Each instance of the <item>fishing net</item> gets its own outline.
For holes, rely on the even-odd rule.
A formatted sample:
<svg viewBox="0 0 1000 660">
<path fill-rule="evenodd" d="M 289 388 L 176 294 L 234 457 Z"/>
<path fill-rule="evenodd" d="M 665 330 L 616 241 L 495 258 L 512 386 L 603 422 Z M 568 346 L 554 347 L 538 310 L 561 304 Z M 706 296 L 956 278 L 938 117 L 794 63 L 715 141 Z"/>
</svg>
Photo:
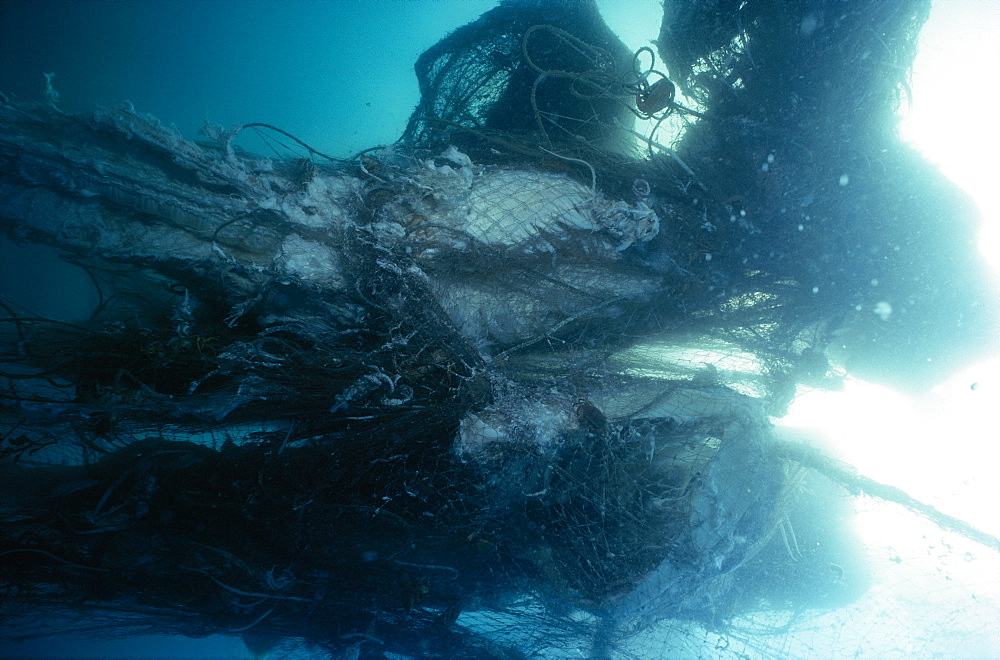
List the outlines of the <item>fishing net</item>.
<svg viewBox="0 0 1000 660">
<path fill-rule="evenodd" d="M 558 1 L 503 3 L 476 21 L 453 32 L 424 53 L 415 64 L 422 97 L 403 136 L 408 143 L 452 142 L 455 128 L 487 130 L 512 137 L 540 133 L 551 146 L 551 141 L 587 140 L 607 148 L 612 148 L 617 125 L 625 126 L 631 116 L 628 94 L 628 82 L 635 82 L 631 53 L 603 22 L 593 2 Z"/>
<path fill-rule="evenodd" d="M 867 587 L 843 510 L 810 492 L 866 493 L 904 506 L 951 534 L 986 546 L 995 562 L 997 540 L 801 445 L 776 440 L 770 419 L 783 413 L 799 384 L 831 384 L 842 372 L 826 349 L 850 331 L 880 349 L 926 327 L 920 305 L 966 306 L 956 345 L 975 343 L 980 292 L 947 288 L 972 272 L 968 231 L 935 221 L 935 212 L 956 202 L 934 173 L 887 134 L 872 143 L 873 124 L 884 125 L 926 8 L 923 3 L 851 6 L 841 20 L 813 6 L 815 55 L 801 63 L 786 56 L 806 31 L 806 19 L 750 3 L 667 3 L 660 51 L 687 101 L 676 100 L 648 47 L 633 56 L 607 31 L 591 3 L 507 2 L 433 47 L 416 63 L 423 97 L 401 142 L 337 162 L 297 141 L 304 157 L 264 158 L 239 148 L 247 133 L 292 137 L 264 124 L 205 129 L 208 142 L 192 143 L 128 106 L 69 116 L 50 105 L 0 104 L 0 214 L 5 232 L 18 241 L 54 246 L 83 268 L 101 295 L 97 311 L 85 324 L 32 316 L 6 304 L 2 325 L 2 607 L 10 639 L 51 632 L 41 618 L 117 635 L 141 631 L 240 635 L 253 652 L 304 647 L 339 657 L 626 657 L 804 653 L 794 624 L 842 615 Z M 866 104 L 771 100 L 765 90 L 821 63 L 837 75 L 823 94 L 866 99 Z M 816 119 L 853 123 L 850 133 L 809 139 Z M 871 307 L 891 300 L 896 326 L 870 328 Z M 670 148 L 656 141 L 668 118 L 681 128 Z M 934 285 L 917 276 L 893 247 L 936 276 Z M 653 123 L 655 137 L 636 142 L 636 119 Z M 884 43 L 859 60 L 853 38 Z M 872 174 L 890 165 L 907 174 L 901 182 Z M 930 337 L 917 350 L 944 356 Z"/>
</svg>

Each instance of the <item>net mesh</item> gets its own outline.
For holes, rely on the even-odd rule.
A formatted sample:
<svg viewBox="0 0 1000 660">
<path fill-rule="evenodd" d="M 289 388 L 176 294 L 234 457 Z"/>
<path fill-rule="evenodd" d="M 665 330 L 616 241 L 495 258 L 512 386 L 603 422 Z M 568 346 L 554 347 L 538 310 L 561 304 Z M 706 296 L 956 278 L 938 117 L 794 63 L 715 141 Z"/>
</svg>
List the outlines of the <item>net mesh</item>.
<svg viewBox="0 0 1000 660">
<path fill-rule="evenodd" d="M 909 332 L 931 347 L 920 305 L 940 305 L 937 323 L 962 307 L 963 331 L 974 337 L 979 292 L 946 290 L 948 281 L 975 277 L 966 234 L 933 218 L 956 201 L 932 171 L 898 144 L 886 128 L 926 5 L 922 2 L 844 6 L 843 21 L 816 3 L 793 12 L 783 4 L 667 2 L 659 50 L 687 100 L 683 106 L 648 48 L 630 55 L 587 2 L 507 2 L 428 50 L 416 64 L 423 97 L 400 143 L 331 164 L 307 146 L 307 157 L 266 159 L 234 146 L 238 134 L 274 127 L 207 128 L 210 143 L 194 144 L 127 107 L 68 117 L 51 106 L 2 103 L 0 217 L 9 236 L 56 247 L 82 266 L 101 292 L 100 307 L 86 324 L 34 317 L 7 305 L 2 323 L 2 605 L 11 638 L 46 633 L 38 614 L 85 618 L 104 634 L 157 631 L 239 634 L 253 651 L 326 652 L 337 657 L 548 657 L 808 655 L 820 629 L 843 630 L 821 638 L 836 647 L 880 654 L 886 648 L 872 628 L 841 625 L 872 608 L 905 633 L 895 648 L 919 654 L 941 648 L 917 631 L 935 615 L 897 585 L 870 584 L 846 521 L 853 493 L 869 492 L 936 520 L 950 571 L 964 570 L 955 549 L 975 537 L 977 566 L 996 563 L 997 542 L 822 457 L 776 441 L 770 420 L 785 410 L 798 385 L 835 382 L 827 346 L 850 330 L 896 359 Z M 892 299 L 890 330 L 866 326 L 872 305 Z M 986 596 L 956 630 L 973 630 L 992 603 Z M 637 119 L 653 122 L 653 136 L 637 142 Z M 950 597 L 949 586 L 927 570 L 926 582 Z M 788 58 L 809 35 L 816 51 Z M 683 130 L 663 146 L 668 118 Z M 831 86 L 817 84 L 817 67 L 831 70 Z M 891 181 L 875 173 L 889 166 L 906 175 Z M 794 88 L 770 103 L 776 83 Z"/>
</svg>

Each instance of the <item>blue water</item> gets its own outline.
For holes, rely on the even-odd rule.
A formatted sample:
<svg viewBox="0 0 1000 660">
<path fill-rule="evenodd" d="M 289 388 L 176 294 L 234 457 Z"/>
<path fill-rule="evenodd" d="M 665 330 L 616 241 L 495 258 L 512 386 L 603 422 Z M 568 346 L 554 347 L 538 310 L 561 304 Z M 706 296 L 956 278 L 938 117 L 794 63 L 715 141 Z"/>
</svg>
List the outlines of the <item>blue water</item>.
<svg viewBox="0 0 1000 660">
<path fill-rule="evenodd" d="M 58 106 L 66 112 L 90 110 L 95 104 L 112 105 L 128 99 L 138 111 L 152 114 L 193 138 L 206 120 L 226 126 L 236 123 L 269 122 L 301 137 L 317 148 L 340 157 L 398 138 L 419 96 L 412 65 L 420 53 L 450 31 L 470 21 L 496 4 L 487 0 L 415 2 L 172 0 L 115 1 L 7 0 L 0 4 L 0 89 L 23 100 L 43 100 L 44 72 L 55 72 L 53 83 L 60 96 Z"/>
</svg>

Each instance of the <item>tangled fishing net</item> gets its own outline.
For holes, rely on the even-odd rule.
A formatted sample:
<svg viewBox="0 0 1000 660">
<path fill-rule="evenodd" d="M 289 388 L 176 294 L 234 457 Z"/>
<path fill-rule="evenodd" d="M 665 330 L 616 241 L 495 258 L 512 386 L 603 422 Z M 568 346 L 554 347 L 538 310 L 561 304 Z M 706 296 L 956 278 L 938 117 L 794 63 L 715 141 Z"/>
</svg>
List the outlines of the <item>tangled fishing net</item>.
<svg viewBox="0 0 1000 660">
<path fill-rule="evenodd" d="M 255 652 L 303 643 L 337 657 L 595 657 L 716 654 L 803 653 L 792 636 L 768 648 L 758 633 L 786 634 L 807 611 L 830 611 L 861 595 L 864 570 L 803 533 L 817 514 L 803 494 L 838 487 L 896 502 L 997 553 L 997 540 L 806 448 L 775 439 L 769 419 L 782 414 L 798 386 L 836 380 L 827 349 L 851 332 L 857 347 L 840 361 L 861 374 L 933 353 L 936 367 L 975 343 L 988 323 L 968 228 L 950 221 L 960 198 L 893 134 L 891 121 L 927 3 L 774 3 L 667 2 L 658 49 L 628 53 L 588 2 L 506 2 L 429 49 L 416 64 L 423 97 L 399 143 L 335 162 L 301 143 L 301 158 L 263 158 L 237 146 L 242 133 L 283 134 L 267 124 L 206 128 L 207 143 L 192 143 L 128 106 L 66 116 L 52 105 L 0 104 L 0 220 L 9 237 L 56 247 L 85 270 L 101 293 L 100 307 L 86 324 L 34 317 L 3 304 L 0 605 L 13 639 L 46 633 L 35 617 L 86 618 L 94 630 L 240 634 Z M 784 582 L 808 585 L 817 603 L 775 586 Z M 872 308 L 891 299 L 896 312 L 874 325 Z M 642 141 L 637 119 L 654 127 Z"/>
</svg>

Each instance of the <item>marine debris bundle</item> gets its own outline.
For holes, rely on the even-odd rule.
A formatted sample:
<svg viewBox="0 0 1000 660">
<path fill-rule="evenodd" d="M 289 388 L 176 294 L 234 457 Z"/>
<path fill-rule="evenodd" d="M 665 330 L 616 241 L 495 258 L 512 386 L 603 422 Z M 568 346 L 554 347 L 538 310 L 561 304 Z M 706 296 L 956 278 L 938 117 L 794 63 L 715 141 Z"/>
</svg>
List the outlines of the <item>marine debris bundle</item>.
<svg viewBox="0 0 1000 660">
<path fill-rule="evenodd" d="M 205 128 L 206 141 L 192 142 L 128 105 L 68 116 L 51 104 L 0 103 L 0 226 L 13 240 L 52 246 L 84 269 L 101 293 L 99 309 L 82 325 L 26 315 L 4 304 L 2 362 L 0 609 L 21 615 L 23 636 L 37 632 L 23 616 L 71 606 L 117 630 L 241 634 L 254 651 L 301 639 L 340 657 L 532 657 L 580 647 L 595 658 L 625 652 L 630 638 L 666 619 L 714 629 L 761 602 L 746 574 L 768 546 L 802 556 L 787 516 L 810 460 L 774 441 L 769 417 L 782 414 L 798 384 L 829 382 L 837 373 L 825 352 L 833 337 L 856 337 L 846 368 L 878 373 L 872 350 L 911 379 L 931 352 L 941 363 L 975 345 L 989 321 L 978 282 L 971 230 L 938 216 L 962 203 L 938 174 L 898 141 L 891 124 L 927 2 L 844 4 L 836 21 L 824 3 L 698 3 L 667 1 L 659 47 L 629 54 L 588 2 L 507 2 L 430 48 L 416 65 L 423 96 L 401 141 L 341 162 L 305 146 L 299 157 L 267 158 L 240 149 L 241 134 L 278 130 L 265 124 Z M 680 127 L 671 146 L 637 138 L 636 119 Z M 870 311 L 888 299 L 896 312 L 882 319 Z"/>
</svg>

